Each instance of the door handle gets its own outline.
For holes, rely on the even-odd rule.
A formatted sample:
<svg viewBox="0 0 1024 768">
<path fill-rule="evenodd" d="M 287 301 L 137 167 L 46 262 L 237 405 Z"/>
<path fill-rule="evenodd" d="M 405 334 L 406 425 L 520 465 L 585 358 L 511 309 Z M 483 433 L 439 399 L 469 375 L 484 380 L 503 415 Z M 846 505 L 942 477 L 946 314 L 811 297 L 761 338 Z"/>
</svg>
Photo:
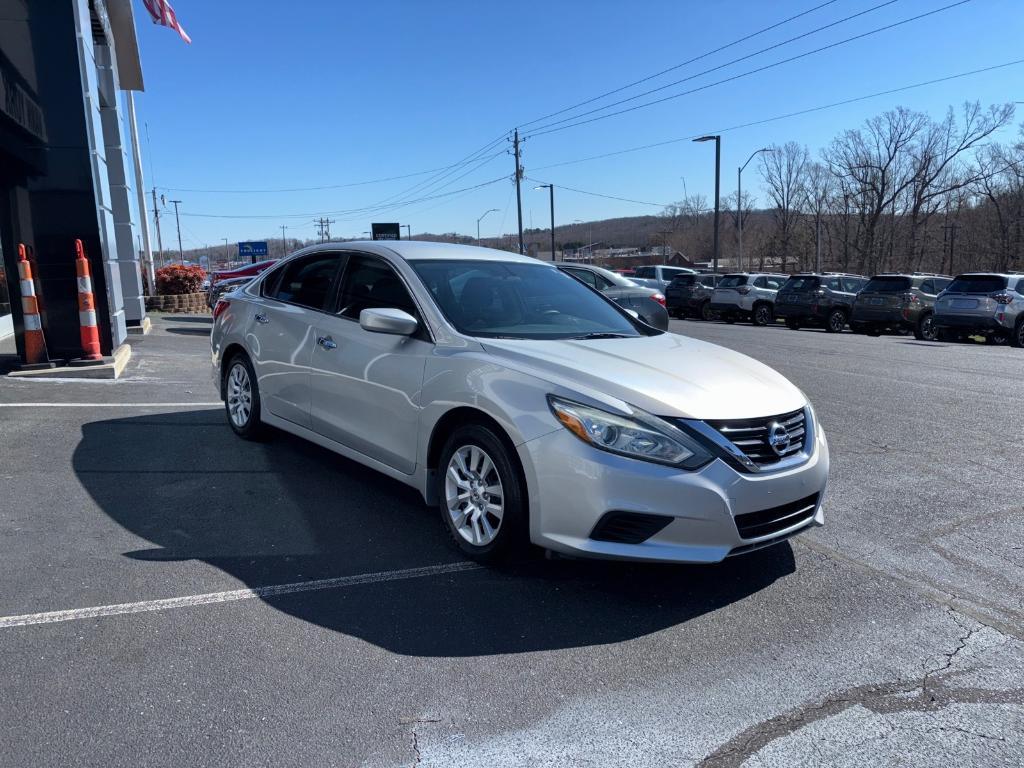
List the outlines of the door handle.
<svg viewBox="0 0 1024 768">
<path fill-rule="evenodd" d="M 256 313 L 254 318 L 257 322 L 261 324 L 266 324 L 270 322 L 266 314 L 260 313 Z"/>
<path fill-rule="evenodd" d="M 336 344 L 331 337 L 328 337 L 321 336 L 317 338 L 317 343 L 326 350 L 332 350 L 337 348 L 337 344 Z"/>
</svg>

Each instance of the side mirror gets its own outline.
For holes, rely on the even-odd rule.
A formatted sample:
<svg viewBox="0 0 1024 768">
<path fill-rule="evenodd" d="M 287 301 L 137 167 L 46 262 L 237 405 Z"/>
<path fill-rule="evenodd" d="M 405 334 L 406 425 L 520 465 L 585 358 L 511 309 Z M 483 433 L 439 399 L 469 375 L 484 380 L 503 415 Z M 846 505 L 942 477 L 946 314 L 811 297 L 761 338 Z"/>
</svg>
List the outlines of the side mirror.
<svg viewBox="0 0 1024 768">
<path fill-rule="evenodd" d="M 408 336 L 414 334 L 418 328 L 418 321 L 405 311 L 395 308 L 371 308 L 360 311 L 359 321 L 360 327 L 368 332 Z"/>
</svg>

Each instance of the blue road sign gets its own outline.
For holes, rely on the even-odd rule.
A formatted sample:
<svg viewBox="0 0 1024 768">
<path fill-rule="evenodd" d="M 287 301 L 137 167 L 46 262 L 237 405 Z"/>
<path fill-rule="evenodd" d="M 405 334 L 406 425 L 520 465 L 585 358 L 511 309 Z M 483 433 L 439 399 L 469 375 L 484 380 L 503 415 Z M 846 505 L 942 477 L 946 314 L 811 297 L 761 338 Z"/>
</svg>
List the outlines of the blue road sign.
<svg viewBox="0 0 1024 768">
<path fill-rule="evenodd" d="M 248 257 L 254 260 L 258 257 L 266 257 L 268 254 L 268 243 L 265 241 L 249 241 L 247 242 L 238 242 L 239 257 L 242 258 Z"/>
</svg>

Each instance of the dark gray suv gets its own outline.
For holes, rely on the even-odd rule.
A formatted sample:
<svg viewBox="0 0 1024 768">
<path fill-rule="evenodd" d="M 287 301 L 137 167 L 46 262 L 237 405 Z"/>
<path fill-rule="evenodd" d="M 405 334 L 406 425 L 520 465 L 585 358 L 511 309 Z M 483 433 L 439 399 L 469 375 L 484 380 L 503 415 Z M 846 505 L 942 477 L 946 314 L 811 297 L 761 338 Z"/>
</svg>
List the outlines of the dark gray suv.
<svg viewBox="0 0 1024 768">
<path fill-rule="evenodd" d="M 854 332 L 878 336 L 884 331 L 912 331 L 917 339 L 931 341 L 936 338 L 933 316 L 936 296 L 952 282 L 952 277 L 929 273 L 886 273 L 873 276 L 867 284 L 855 298 L 849 324 Z"/>
<path fill-rule="evenodd" d="M 705 274 L 685 274 L 677 275 L 665 289 L 666 305 L 670 315 L 678 318 L 695 317 L 708 321 L 714 319 L 714 314 L 710 309 L 710 300 L 713 292 L 722 276 L 717 274 L 709 273 Z"/>
<path fill-rule="evenodd" d="M 838 333 L 844 329 L 850 317 L 855 296 L 869 282 L 866 277 L 852 274 L 827 272 L 823 273 L 803 273 L 792 275 L 779 291 L 775 301 L 775 317 L 784 320 L 790 329 L 796 330 L 803 326 L 822 326 L 827 332 Z"/>
</svg>

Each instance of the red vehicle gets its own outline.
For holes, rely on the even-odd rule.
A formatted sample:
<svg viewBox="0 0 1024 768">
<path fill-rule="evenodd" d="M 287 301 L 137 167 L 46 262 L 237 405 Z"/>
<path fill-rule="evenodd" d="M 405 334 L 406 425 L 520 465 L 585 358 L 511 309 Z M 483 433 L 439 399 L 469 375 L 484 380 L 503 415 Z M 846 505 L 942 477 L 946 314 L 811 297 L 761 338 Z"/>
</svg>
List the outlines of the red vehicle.
<svg viewBox="0 0 1024 768">
<path fill-rule="evenodd" d="M 628 268 L 624 268 L 622 269 L 617 269 L 611 270 L 625 277 L 631 277 L 635 275 L 635 270 Z"/>
<path fill-rule="evenodd" d="M 222 280 L 243 277 L 254 277 L 276 264 L 277 259 L 270 259 L 243 266 L 228 270 L 215 271 L 211 273 L 210 280 L 211 287 L 215 285 Z"/>
</svg>

